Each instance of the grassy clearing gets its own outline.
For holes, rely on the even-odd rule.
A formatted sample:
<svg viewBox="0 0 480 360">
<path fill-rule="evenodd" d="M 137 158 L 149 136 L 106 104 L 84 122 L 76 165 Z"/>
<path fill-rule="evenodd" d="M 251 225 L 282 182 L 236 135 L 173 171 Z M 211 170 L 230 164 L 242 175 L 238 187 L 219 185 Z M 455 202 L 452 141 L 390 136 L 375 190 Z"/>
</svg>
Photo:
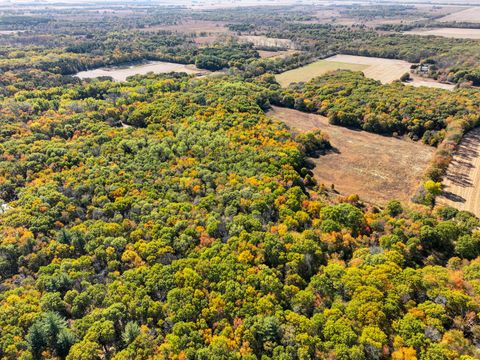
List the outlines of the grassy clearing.
<svg viewBox="0 0 480 360">
<path fill-rule="evenodd" d="M 287 71 L 277 75 L 276 76 L 277 81 L 283 86 L 285 87 L 294 82 L 305 82 L 310 80 L 315 77 L 319 76 L 328 72 L 340 69 L 346 69 L 356 71 L 361 71 L 367 68 L 368 65 L 348 63 L 342 62 L 320 60 L 315 62 L 299 68 Z"/>
<path fill-rule="evenodd" d="M 343 195 L 357 194 L 363 199 L 377 204 L 384 205 L 391 199 L 397 199 L 408 203 L 418 186 L 434 152 L 434 148 L 420 143 L 346 128 L 329 124 L 328 119 L 320 115 L 304 113 L 296 110 L 278 107 L 274 107 L 268 112 L 268 116 L 282 121 L 295 132 L 305 132 L 319 129 L 328 134 L 331 143 L 335 150 L 319 157 L 311 159 L 315 166 L 313 172 L 318 183 L 329 187 L 334 184 L 337 191 Z"/>
</svg>

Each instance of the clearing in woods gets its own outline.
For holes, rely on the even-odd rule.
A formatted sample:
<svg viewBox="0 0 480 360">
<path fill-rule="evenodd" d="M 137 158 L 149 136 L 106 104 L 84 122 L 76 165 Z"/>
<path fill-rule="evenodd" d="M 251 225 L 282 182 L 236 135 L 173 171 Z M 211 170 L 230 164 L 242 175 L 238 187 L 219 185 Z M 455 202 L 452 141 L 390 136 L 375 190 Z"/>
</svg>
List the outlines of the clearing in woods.
<svg viewBox="0 0 480 360">
<path fill-rule="evenodd" d="M 332 183 L 337 191 L 343 195 L 355 194 L 374 203 L 382 205 L 393 199 L 409 202 L 420 182 L 423 174 L 433 154 L 434 148 L 420 143 L 391 137 L 387 137 L 363 131 L 355 130 L 329 124 L 327 118 L 319 115 L 305 113 L 295 110 L 277 107 L 273 107 L 266 115 L 282 121 L 295 132 L 301 132 L 321 129 L 327 133 L 334 150 L 317 158 L 311 159 L 315 165 L 313 172 L 318 183 L 329 187 Z"/>
<path fill-rule="evenodd" d="M 448 168 L 446 177 L 443 182 L 443 192 L 442 196 L 438 198 L 437 202 L 442 204 L 451 206 L 460 210 L 465 210 L 471 212 L 480 217 L 480 128 L 476 128 L 465 135 L 460 144 Z"/>
</svg>

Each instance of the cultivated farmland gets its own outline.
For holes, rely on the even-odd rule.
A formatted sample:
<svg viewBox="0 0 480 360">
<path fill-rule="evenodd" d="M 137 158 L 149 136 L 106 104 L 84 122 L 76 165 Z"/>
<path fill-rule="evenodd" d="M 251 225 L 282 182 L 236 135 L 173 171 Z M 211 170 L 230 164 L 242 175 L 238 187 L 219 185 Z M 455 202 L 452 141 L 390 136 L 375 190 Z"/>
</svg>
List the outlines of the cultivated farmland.
<svg viewBox="0 0 480 360">
<path fill-rule="evenodd" d="M 437 36 L 453 38 L 480 39 L 480 29 L 456 28 L 433 28 L 435 29 L 417 30 L 419 29 L 406 32 L 405 34 L 417 35 L 426 36 Z"/>
<path fill-rule="evenodd" d="M 444 187 L 442 196 L 438 198 L 438 202 L 447 205 L 454 207 L 460 210 L 466 210 L 471 212 L 480 217 L 480 128 L 476 128 L 465 135 L 460 144 L 453 159 L 448 168 L 447 174 L 443 182 Z"/>
<path fill-rule="evenodd" d="M 324 60 L 328 61 L 339 62 L 363 65 L 365 68 L 363 71 L 366 77 L 381 81 L 383 83 L 388 83 L 398 79 L 405 73 L 410 71 L 411 64 L 405 61 L 401 60 L 359 56 L 347 55 L 337 55 Z"/>
<path fill-rule="evenodd" d="M 447 15 L 437 20 L 440 22 L 467 22 L 480 23 L 480 7 L 472 7 Z"/>
<path fill-rule="evenodd" d="M 317 159 L 312 159 L 315 165 L 313 171 L 318 183 L 328 187 L 335 183 L 335 189 L 344 195 L 357 194 L 362 198 L 378 204 L 384 204 L 393 198 L 408 202 L 412 197 L 433 154 L 433 148 L 419 143 L 391 137 L 386 137 L 363 131 L 354 130 L 338 126 L 330 125 L 327 118 L 319 115 L 305 113 L 285 108 L 274 107 L 267 115 L 282 121 L 294 131 L 300 132 L 318 129 L 324 130 L 328 135 L 335 150 Z"/>
</svg>

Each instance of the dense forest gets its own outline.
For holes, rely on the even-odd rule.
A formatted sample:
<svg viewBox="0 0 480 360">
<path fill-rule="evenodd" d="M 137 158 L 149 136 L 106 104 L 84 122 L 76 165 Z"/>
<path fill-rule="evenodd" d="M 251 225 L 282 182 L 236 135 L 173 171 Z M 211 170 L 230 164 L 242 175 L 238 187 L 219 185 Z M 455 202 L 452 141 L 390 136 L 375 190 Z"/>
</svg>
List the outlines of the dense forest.
<svg viewBox="0 0 480 360">
<path fill-rule="evenodd" d="M 244 24 L 255 15 L 251 8 L 198 12 L 191 15 L 197 20 L 226 22 L 235 32 L 277 34 L 277 30 L 300 46 L 302 53 L 280 58 L 261 58 L 255 46 L 232 38 L 199 46 L 193 35 L 168 30 L 142 31 L 144 27 L 180 21 L 185 9 L 141 10 L 128 17 L 93 14 L 90 22 L 82 11 L 78 20 L 60 20 L 73 13 L 41 9 L 36 17 L 15 15 L 0 17 L 4 29 L 26 28 L 25 32 L 0 36 L 0 341 L 0 359 L 62 359 L 75 360 L 112 359 L 326 359 L 467 360 L 480 358 L 480 220 L 471 213 L 436 204 L 441 177 L 462 134 L 479 124 L 480 93 L 473 87 L 446 90 L 410 87 L 398 82 L 383 85 L 356 72 L 339 71 L 282 89 L 273 74 L 341 50 L 407 59 L 417 50 L 415 61 L 435 59 L 439 73 L 475 83 L 469 60 L 478 58 L 479 42 L 460 40 L 419 41 L 407 48 L 402 34 L 380 34 L 368 29 L 306 24 L 312 17 L 305 11 L 279 7 L 260 11 L 250 27 Z M 273 105 L 326 115 L 331 123 L 390 136 L 407 137 L 438 148 L 416 203 L 403 204 L 393 198 L 386 206 L 377 206 L 353 194 L 342 196 L 316 182 L 308 158 L 331 150 L 328 135 L 319 130 L 298 134 L 264 113 Z M 180 73 L 136 75 L 121 83 L 108 78 L 84 80 L 71 76 L 81 69 L 146 60 L 167 60 L 223 72 L 201 77 Z M 394 8 L 395 13 L 411 12 L 410 6 Z M 447 55 L 452 62 L 441 65 Z M 467 73 L 459 76 L 456 66 Z"/>
<path fill-rule="evenodd" d="M 475 357 L 478 332 L 477 257 L 479 250 L 478 218 L 450 208 L 410 209 L 393 200 L 384 210 L 364 206 L 354 197 L 331 201 L 324 190 L 317 188 L 304 163 L 308 141 L 296 142 L 284 125 L 266 118 L 262 111 L 277 96 L 260 85 L 231 78 L 193 79 L 183 76 L 151 76 L 120 83 L 97 81 L 68 88 L 54 88 L 44 91 L 23 91 L 2 104 L 2 153 L 0 194 L 9 204 L 0 221 L 2 234 L 1 353 L 4 358 L 66 357 L 70 359 L 171 357 L 220 358 L 301 358 L 333 356 L 337 358 L 419 357 L 425 359 Z"/>
</svg>

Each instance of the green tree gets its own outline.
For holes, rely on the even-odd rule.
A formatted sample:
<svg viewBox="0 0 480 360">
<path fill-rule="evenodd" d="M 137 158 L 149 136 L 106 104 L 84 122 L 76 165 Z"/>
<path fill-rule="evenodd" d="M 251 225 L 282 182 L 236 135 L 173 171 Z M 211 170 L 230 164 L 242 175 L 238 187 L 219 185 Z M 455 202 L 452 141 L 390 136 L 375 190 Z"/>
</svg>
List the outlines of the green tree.
<svg viewBox="0 0 480 360">
<path fill-rule="evenodd" d="M 136 337 L 140 335 L 140 326 L 135 322 L 129 321 L 126 325 L 123 333 L 122 334 L 122 338 L 123 342 L 127 345 L 133 342 L 136 338 Z"/>
</svg>

